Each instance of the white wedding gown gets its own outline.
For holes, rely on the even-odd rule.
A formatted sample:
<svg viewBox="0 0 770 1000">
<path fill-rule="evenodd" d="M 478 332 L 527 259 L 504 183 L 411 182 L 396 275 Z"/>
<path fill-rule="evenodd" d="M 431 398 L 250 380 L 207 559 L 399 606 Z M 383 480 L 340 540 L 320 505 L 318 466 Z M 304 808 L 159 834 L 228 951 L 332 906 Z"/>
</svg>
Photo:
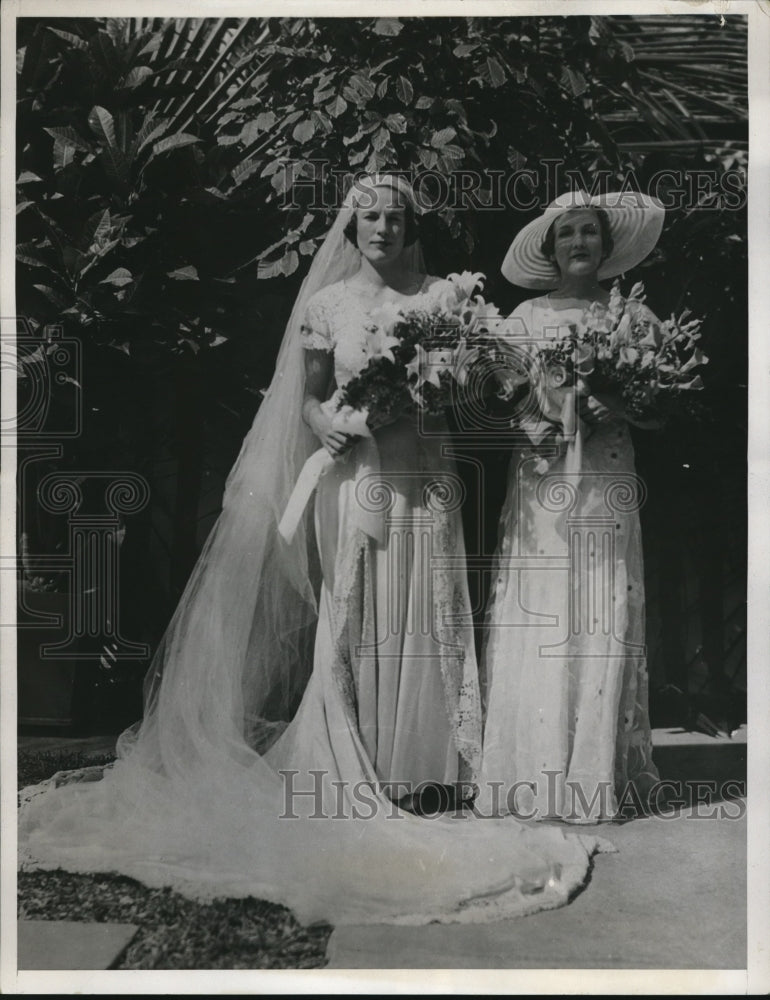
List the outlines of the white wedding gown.
<svg viewBox="0 0 770 1000">
<path fill-rule="evenodd" d="M 195 899 L 254 896 L 289 906 L 301 921 L 372 922 L 486 921 L 563 905 L 585 879 L 592 853 L 609 845 L 551 826 L 530 827 L 510 819 L 481 819 L 468 813 L 421 819 L 397 808 L 378 786 L 380 781 L 450 781 L 477 776 L 480 748 L 480 710 L 458 507 L 451 464 L 441 456 L 442 437 L 421 437 L 412 422 L 401 420 L 376 434 L 376 451 L 358 445 L 322 479 L 317 498 L 316 523 L 323 576 L 313 669 L 298 711 L 281 736 L 263 757 L 247 742 L 238 690 L 218 689 L 216 662 L 198 676 L 213 690 L 206 719 L 195 720 L 196 699 L 162 706 L 135 739 L 126 740 L 116 765 L 92 776 L 76 772 L 24 790 L 20 826 L 20 855 L 24 867 L 123 873 L 152 886 L 170 886 Z M 341 283 L 324 288 L 312 301 L 304 346 L 333 351 L 337 381 L 342 383 L 360 367 L 361 337 L 370 312 L 362 294 Z M 161 722 L 178 712 L 186 715 L 185 744 L 171 738 Z M 413 303 L 429 305 L 443 283 L 428 279 Z M 360 492 L 378 481 L 367 477 L 377 463 L 385 490 L 374 491 L 362 508 Z"/>
<path fill-rule="evenodd" d="M 633 448 L 627 424 L 622 418 L 596 427 L 582 444 L 582 460 L 577 475 L 565 469 L 565 457 L 555 460 L 544 474 L 538 470 L 538 460 L 529 446 L 517 448 L 512 455 L 507 496 L 500 520 L 499 570 L 488 602 L 485 665 L 488 681 L 481 789 L 498 780 L 508 789 L 522 783 L 507 804 L 501 796 L 494 804 L 523 816 L 559 817 L 579 823 L 613 818 L 622 804 L 632 810 L 641 807 L 659 776 L 652 759 L 645 652 L 644 583 L 639 512 L 645 489 L 635 473 Z M 546 296 L 525 301 L 514 312 L 533 339 L 562 336 L 581 318 L 582 309 L 554 309 Z"/>
</svg>

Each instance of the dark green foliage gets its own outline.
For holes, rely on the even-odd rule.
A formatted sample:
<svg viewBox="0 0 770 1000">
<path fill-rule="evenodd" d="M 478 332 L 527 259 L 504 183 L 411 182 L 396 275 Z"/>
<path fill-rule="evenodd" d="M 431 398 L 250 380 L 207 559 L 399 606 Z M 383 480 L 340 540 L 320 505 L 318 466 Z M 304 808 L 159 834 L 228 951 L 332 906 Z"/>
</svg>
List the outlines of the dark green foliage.
<svg viewBox="0 0 770 1000">
<path fill-rule="evenodd" d="M 670 428 L 661 446 L 682 461 L 713 463 L 745 455 L 746 317 L 746 245 L 742 179 L 747 147 L 746 18 L 692 15 L 668 18 L 598 17 L 239 19 L 21 19 L 18 23 L 18 309 L 39 333 L 46 324 L 59 324 L 84 345 L 84 434 L 65 448 L 64 463 L 72 468 L 131 468 L 149 479 L 152 506 L 131 520 L 124 545 L 130 567 L 123 600 L 154 635 L 162 627 L 218 509 L 223 481 L 267 384 L 293 297 L 343 192 L 331 169 L 430 171 L 434 180 L 422 188 L 427 201 L 450 189 L 457 170 L 477 170 L 485 181 L 419 222 L 429 270 L 437 275 L 468 268 L 488 274 L 485 295 L 506 313 L 529 293 L 509 287 L 499 275 L 499 265 L 513 234 L 537 212 L 536 203 L 568 189 L 570 169 L 588 185 L 603 170 L 602 187 L 613 188 L 628 174 L 643 190 L 660 169 L 714 171 L 715 183 L 704 204 L 673 207 L 658 251 L 629 279 L 644 279 L 652 309 L 665 315 L 687 307 L 704 318 L 703 349 L 712 360 L 703 377 L 712 430 Z M 494 179 L 519 173 L 515 195 L 533 207 L 485 209 Z"/>
</svg>

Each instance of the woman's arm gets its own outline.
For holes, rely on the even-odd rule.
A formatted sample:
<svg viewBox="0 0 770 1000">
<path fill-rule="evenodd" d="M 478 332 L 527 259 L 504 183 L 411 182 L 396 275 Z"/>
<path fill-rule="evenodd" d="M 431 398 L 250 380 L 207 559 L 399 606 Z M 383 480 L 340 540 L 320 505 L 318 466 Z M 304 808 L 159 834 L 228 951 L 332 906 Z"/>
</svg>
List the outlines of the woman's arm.
<svg viewBox="0 0 770 1000">
<path fill-rule="evenodd" d="M 595 393 L 580 398 L 580 415 L 583 420 L 590 425 L 602 424 L 619 418 L 641 429 L 656 430 L 663 426 L 662 421 L 655 419 L 641 420 L 630 417 L 626 412 L 621 397 L 615 394 Z"/>
<path fill-rule="evenodd" d="M 329 351 L 305 349 L 305 393 L 302 411 L 303 419 L 332 457 L 338 458 L 356 442 L 356 437 L 332 428 L 332 420 L 322 409 L 321 402 L 326 396 L 333 372 L 333 356 Z"/>
</svg>

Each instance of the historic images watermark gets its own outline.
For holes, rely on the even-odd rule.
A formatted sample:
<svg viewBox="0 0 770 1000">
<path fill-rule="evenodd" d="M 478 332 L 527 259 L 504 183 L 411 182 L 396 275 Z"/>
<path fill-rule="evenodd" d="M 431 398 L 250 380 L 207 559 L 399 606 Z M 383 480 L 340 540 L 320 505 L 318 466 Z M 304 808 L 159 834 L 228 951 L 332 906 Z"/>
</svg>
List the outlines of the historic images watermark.
<svg viewBox="0 0 770 1000">
<path fill-rule="evenodd" d="M 682 816 L 692 820 L 717 819 L 741 820 L 746 813 L 745 782 L 735 779 L 718 782 L 710 779 L 659 780 L 643 791 L 633 782 L 628 782 L 618 791 L 610 781 L 596 783 L 589 789 L 558 770 L 543 770 L 541 779 L 519 781 L 508 784 L 501 781 L 487 782 L 484 788 L 470 781 L 451 788 L 426 782 L 416 786 L 407 781 L 376 784 L 369 781 L 352 782 L 334 779 L 323 769 L 298 770 L 286 769 L 279 772 L 283 781 L 283 809 L 280 819 L 373 819 L 378 816 L 394 819 L 404 818 L 405 811 L 396 804 L 407 795 L 417 798 L 430 791 L 435 806 L 420 815 L 430 818 L 444 816 L 456 819 L 493 819 L 509 814 L 522 821 L 552 821 L 579 822 L 609 820 L 621 821 L 651 815 L 670 820 Z"/>
<path fill-rule="evenodd" d="M 18 515 L 19 557 L 2 560 L 2 568 L 17 573 L 20 616 L 16 628 L 50 631 L 52 641 L 39 643 L 38 658 L 49 660 L 98 660 L 110 667 L 114 661 L 148 657 L 149 646 L 124 638 L 120 625 L 120 547 L 125 532 L 124 517 L 141 511 L 149 501 L 150 489 L 146 479 L 132 471 L 84 469 L 39 472 L 41 465 L 47 469 L 63 460 L 65 441 L 80 437 L 83 430 L 82 347 L 78 339 L 64 336 L 60 326 L 37 329 L 25 316 L 15 318 L 16 337 L 3 339 L 3 366 L 12 368 L 17 376 L 17 408 L 13 418 L 2 422 L 2 436 L 15 441 L 18 454 L 17 477 L 20 498 L 34 496 L 37 513 L 60 520 L 61 543 L 54 551 L 29 551 L 28 504 L 20 503 Z M 57 585 L 68 597 L 66 608 L 53 614 L 41 610 L 35 594 L 50 592 Z"/>
<path fill-rule="evenodd" d="M 643 177 L 632 170 L 626 171 L 621 180 L 610 170 L 597 169 L 588 175 L 577 169 L 568 167 L 562 158 L 543 158 L 535 167 L 515 166 L 509 171 L 460 168 L 447 174 L 431 169 L 392 170 L 387 173 L 402 176 L 411 185 L 419 212 L 430 212 L 443 210 L 485 212 L 509 210 L 532 212 L 543 209 L 557 196 L 569 191 L 583 190 L 594 196 L 610 187 L 615 192 L 641 192 L 657 199 L 667 210 L 696 209 L 738 211 L 746 207 L 746 168 L 742 164 L 723 170 L 704 168 L 689 170 L 665 168 Z M 338 209 L 353 181 L 364 180 L 360 205 L 367 208 L 366 175 L 338 167 L 323 159 L 311 159 L 298 170 L 294 164 L 284 165 L 288 181 L 281 186 L 283 208 L 303 208 L 309 211 Z"/>
</svg>

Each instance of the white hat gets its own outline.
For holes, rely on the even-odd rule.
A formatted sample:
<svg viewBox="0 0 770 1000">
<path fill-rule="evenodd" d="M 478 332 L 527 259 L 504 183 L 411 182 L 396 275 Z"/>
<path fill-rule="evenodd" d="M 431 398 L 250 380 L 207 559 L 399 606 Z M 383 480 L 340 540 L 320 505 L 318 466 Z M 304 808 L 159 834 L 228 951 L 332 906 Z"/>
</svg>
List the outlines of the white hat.
<svg viewBox="0 0 770 1000">
<path fill-rule="evenodd" d="M 561 195 L 550 204 L 542 215 L 525 226 L 514 239 L 501 266 L 502 275 L 514 285 L 535 289 L 549 289 L 557 287 L 561 279 L 558 267 L 542 253 L 542 243 L 551 225 L 557 217 L 572 209 L 581 208 L 600 208 L 606 210 L 614 245 L 612 251 L 599 268 L 597 277 L 601 280 L 615 276 L 629 270 L 647 257 L 657 243 L 663 227 L 665 209 L 657 199 L 635 192 L 614 192 L 593 196 L 582 190 Z"/>
</svg>

